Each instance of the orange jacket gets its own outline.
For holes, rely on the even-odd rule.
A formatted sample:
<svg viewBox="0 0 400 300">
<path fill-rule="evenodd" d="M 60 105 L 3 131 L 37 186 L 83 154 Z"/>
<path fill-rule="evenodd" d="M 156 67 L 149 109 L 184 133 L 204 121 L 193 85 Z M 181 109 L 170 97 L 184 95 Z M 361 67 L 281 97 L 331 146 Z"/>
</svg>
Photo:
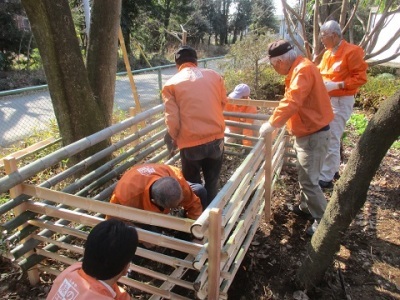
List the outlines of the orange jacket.
<svg viewBox="0 0 400 300">
<path fill-rule="evenodd" d="M 257 107 L 254 106 L 240 105 L 235 104 L 227 103 L 225 107 L 225 111 L 230 112 L 245 113 L 256 114 L 257 112 Z M 253 119 L 249 119 L 234 117 L 226 116 L 225 119 L 228 120 L 240 122 L 245 122 L 251 124 L 255 121 Z"/>
<path fill-rule="evenodd" d="M 243 113 L 250 113 L 254 114 L 257 113 L 257 107 L 253 106 L 242 105 L 238 105 L 229 103 L 227 103 L 225 107 L 225 111 Z M 247 136 L 253 136 L 255 135 L 253 130 L 249 129 L 243 129 L 236 127 L 230 126 L 226 126 L 228 127 L 230 132 L 233 133 L 242 133 Z M 255 119 L 246 118 L 242 118 L 226 116 L 225 119 L 228 120 L 240 122 L 244 122 L 249 124 L 253 124 L 254 120 Z M 246 146 L 252 146 L 253 142 L 249 140 L 244 140 L 243 139 L 242 144 Z"/>
<path fill-rule="evenodd" d="M 108 300 L 112 299 L 117 300 L 128 300 L 132 299 L 127 292 L 116 284 L 112 288 L 116 294 L 114 298 L 109 289 L 96 279 L 86 274 L 82 269 L 82 262 L 77 262 L 66 269 L 57 277 L 46 299 L 49 300 L 70 299 L 83 300 Z"/>
<path fill-rule="evenodd" d="M 179 72 L 167 81 L 162 90 L 162 96 L 165 103 L 165 117 L 167 128 L 172 138 L 176 141 L 177 145 L 180 149 L 201 145 L 224 137 L 225 123 L 224 124 L 223 110 L 227 101 L 226 91 L 222 77 L 215 71 L 208 69 L 199 68 L 193 63 L 184 63 L 179 67 Z"/>
<path fill-rule="evenodd" d="M 329 96 L 317 67 L 309 60 L 299 55 L 292 65 L 285 79 L 285 94 L 283 99 L 279 101 L 279 105 L 274 111 L 269 121 L 273 127 L 282 127 L 287 121 L 287 128 L 289 132 L 297 137 L 305 136 L 314 133 L 330 123 L 333 118 L 333 113 Z"/>
<path fill-rule="evenodd" d="M 124 174 L 117 184 L 112 196 L 111 195 L 110 203 L 114 203 L 122 205 L 159 213 L 169 214 L 170 209 L 165 209 L 162 211 L 150 201 L 150 187 L 158 178 L 169 176 L 175 178 L 179 183 L 182 189 L 184 199 L 181 203 L 181 206 L 186 210 L 188 218 L 196 219 L 202 214 L 202 207 L 200 199 L 196 196 L 183 176 L 181 170 L 173 166 L 161 164 L 146 164 L 135 166 Z"/>
<path fill-rule="evenodd" d="M 318 67 L 322 76 L 325 81 L 344 82 L 344 88 L 333 90 L 328 95 L 336 97 L 354 95 L 358 92 L 360 86 L 366 83 L 367 79 L 367 74 L 366 72 L 368 67 L 367 63 L 363 60 L 364 54 L 363 49 L 360 47 L 342 40 L 335 54 L 333 54 L 331 50 L 326 50 Z"/>
</svg>

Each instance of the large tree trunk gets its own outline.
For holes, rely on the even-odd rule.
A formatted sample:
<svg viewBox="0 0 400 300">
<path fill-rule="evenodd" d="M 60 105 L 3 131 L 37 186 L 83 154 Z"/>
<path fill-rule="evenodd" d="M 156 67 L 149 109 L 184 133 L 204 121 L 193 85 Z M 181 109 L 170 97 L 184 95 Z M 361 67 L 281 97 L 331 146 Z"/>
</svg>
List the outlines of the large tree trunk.
<svg viewBox="0 0 400 300">
<path fill-rule="evenodd" d="M 382 103 L 379 109 L 369 123 L 365 131 L 351 155 L 343 174 L 337 183 L 324 215 L 318 228 L 311 240 L 306 258 L 300 269 L 297 271 L 297 278 L 300 285 L 306 289 L 309 289 L 319 284 L 323 278 L 326 271 L 332 264 L 335 254 L 339 249 L 341 241 L 345 232 L 356 215 L 364 204 L 366 200 L 367 193 L 370 183 L 387 151 L 400 134 L 400 90 L 395 95 Z"/>
<path fill-rule="evenodd" d="M 21 0 L 28 16 L 39 50 L 42 59 L 52 101 L 64 146 L 107 127 L 110 123 L 114 93 L 117 48 L 113 45 L 116 41 L 115 24 L 111 26 L 112 21 L 96 19 L 96 23 L 92 23 L 94 35 L 91 52 L 93 59 L 99 62 L 90 64 L 90 78 L 84 64 L 79 45 L 69 5 L 67 0 Z M 72 159 L 71 164 L 97 152 L 109 144 L 109 141 L 105 141 L 80 154 L 79 156 Z M 112 13 L 113 21 L 119 23 L 119 14 L 106 5 L 104 5 L 106 11 Z M 111 32 L 104 40 L 98 36 L 106 31 Z M 120 1 L 110 1 L 116 8 L 120 7 Z M 99 47 L 101 53 L 96 56 L 94 47 Z M 97 9 L 93 9 L 96 16 L 100 15 Z M 97 32 L 96 28 L 101 26 L 105 27 Z M 111 38 L 111 33 L 115 34 L 115 37 Z M 101 24 L 106 24 L 109 28 Z M 102 41 L 104 45 L 99 45 Z"/>
<path fill-rule="evenodd" d="M 117 67 L 118 33 L 120 25 L 121 0 L 94 0 L 92 10 L 88 52 L 87 53 L 87 69 L 91 88 L 96 101 L 103 112 L 106 120 L 106 126 L 110 126 L 112 122 L 112 117 L 115 89 L 115 83 Z"/>
</svg>

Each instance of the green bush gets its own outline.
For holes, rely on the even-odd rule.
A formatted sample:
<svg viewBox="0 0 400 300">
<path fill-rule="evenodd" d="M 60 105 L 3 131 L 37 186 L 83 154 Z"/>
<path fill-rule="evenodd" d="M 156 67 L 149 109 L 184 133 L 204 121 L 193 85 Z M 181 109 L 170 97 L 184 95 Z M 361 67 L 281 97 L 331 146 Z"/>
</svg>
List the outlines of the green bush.
<svg viewBox="0 0 400 300">
<path fill-rule="evenodd" d="M 231 91 L 238 83 L 245 83 L 249 85 L 251 89 L 251 97 L 255 99 L 268 99 L 266 96 L 265 87 L 270 80 L 272 84 L 281 79 L 279 75 L 271 72 L 271 67 L 267 64 L 260 64 L 259 61 L 267 55 L 267 46 L 271 41 L 277 39 L 274 35 L 268 32 L 252 32 L 244 37 L 241 41 L 236 42 L 231 48 L 227 57 L 231 59 L 221 68 L 225 70 L 224 75 L 225 83 L 228 91 Z"/>
<path fill-rule="evenodd" d="M 375 76 L 377 77 L 368 76 L 368 80 L 366 84 L 362 86 L 356 98 L 356 103 L 355 105 L 364 109 L 371 109 L 375 111 L 379 108 L 379 104 L 386 99 L 391 96 L 399 89 L 400 83 L 400 79 L 390 79 L 386 76 Z"/>
<path fill-rule="evenodd" d="M 263 66 L 259 73 L 257 82 L 259 87 L 255 88 L 256 85 L 254 77 L 254 70 L 250 68 L 236 69 L 238 70 L 230 69 L 224 72 L 224 77 L 225 81 L 228 92 L 232 91 L 237 84 L 241 83 L 245 83 L 249 85 L 251 89 L 251 96 L 253 99 L 266 100 L 280 100 L 284 93 L 284 76 L 281 76 L 275 72 L 271 66 Z"/>
<path fill-rule="evenodd" d="M 370 67 L 369 67 L 367 72 L 369 76 L 375 77 L 376 76 L 383 73 L 388 73 L 394 75 L 396 75 L 396 71 L 397 69 L 393 67 L 378 65 Z"/>
</svg>

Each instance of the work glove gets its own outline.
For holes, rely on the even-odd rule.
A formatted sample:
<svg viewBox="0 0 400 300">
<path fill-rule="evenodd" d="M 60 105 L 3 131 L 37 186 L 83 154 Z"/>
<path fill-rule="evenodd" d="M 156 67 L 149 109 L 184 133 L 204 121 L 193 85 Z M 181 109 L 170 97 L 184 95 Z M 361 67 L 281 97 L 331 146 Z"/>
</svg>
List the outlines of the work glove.
<svg viewBox="0 0 400 300">
<path fill-rule="evenodd" d="M 332 91 L 333 90 L 339 89 L 341 87 L 339 86 L 344 86 L 344 83 L 342 82 L 337 82 L 327 81 L 325 82 L 324 83 L 326 88 L 328 92 Z"/>
<path fill-rule="evenodd" d="M 271 132 L 275 130 L 275 127 L 271 125 L 269 121 L 266 122 L 261 125 L 259 132 L 259 137 L 264 137 L 266 133 Z"/>
<path fill-rule="evenodd" d="M 174 141 L 168 132 L 167 132 L 164 137 L 164 141 L 167 147 L 167 149 L 169 153 L 169 158 L 171 158 L 175 155 L 177 148 L 176 142 Z"/>
</svg>

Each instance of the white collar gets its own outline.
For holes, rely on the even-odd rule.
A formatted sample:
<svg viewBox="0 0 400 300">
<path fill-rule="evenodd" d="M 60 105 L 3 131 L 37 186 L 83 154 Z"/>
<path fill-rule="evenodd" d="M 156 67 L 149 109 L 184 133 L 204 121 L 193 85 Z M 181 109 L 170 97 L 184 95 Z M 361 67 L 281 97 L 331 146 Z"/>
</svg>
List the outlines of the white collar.
<svg viewBox="0 0 400 300">
<path fill-rule="evenodd" d="M 98 281 L 103 284 L 110 292 L 112 294 L 112 298 L 115 298 L 117 294 L 116 293 L 110 285 L 109 285 L 105 282 L 101 280 Z"/>
</svg>

